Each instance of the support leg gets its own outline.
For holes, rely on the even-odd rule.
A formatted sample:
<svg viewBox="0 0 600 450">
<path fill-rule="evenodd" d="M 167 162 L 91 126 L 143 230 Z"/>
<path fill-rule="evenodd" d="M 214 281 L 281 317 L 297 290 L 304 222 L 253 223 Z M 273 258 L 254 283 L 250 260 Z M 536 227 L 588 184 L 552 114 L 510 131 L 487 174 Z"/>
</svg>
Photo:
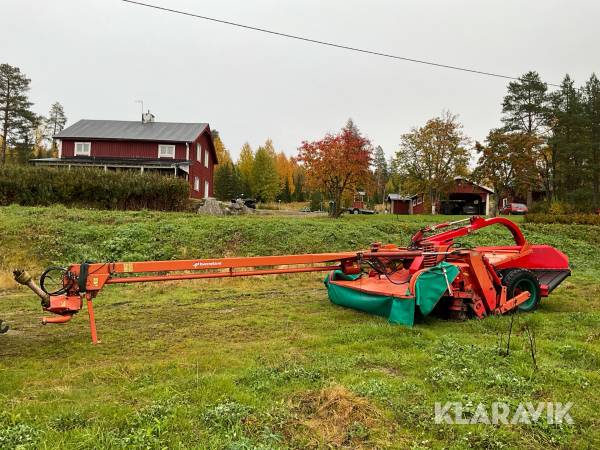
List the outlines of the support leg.
<svg viewBox="0 0 600 450">
<path fill-rule="evenodd" d="M 89 318 L 90 330 L 92 341 L 94 345 L 99 343 L 97 336 L 95 320 L 92 297 L 88 294 L 86 296 L 87 302 L 87 306 Z"/>
</svg>

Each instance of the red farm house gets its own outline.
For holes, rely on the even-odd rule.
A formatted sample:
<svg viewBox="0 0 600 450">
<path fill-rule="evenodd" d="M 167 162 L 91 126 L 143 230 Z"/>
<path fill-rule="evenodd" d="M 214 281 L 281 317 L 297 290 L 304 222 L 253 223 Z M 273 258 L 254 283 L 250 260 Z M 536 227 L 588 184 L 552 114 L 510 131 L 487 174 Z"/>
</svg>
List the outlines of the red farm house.
<svg viewBox="0 0 600 450">
<path fill-rule="evenodd" d="M 422 194 L 418 194 L 406 196 L 392 193 L 387 195 L 386 202 L 388 211 L 394 214 L 424 214 L 424 203 Z"/>
<path fill-rule="evenodd" d="M 437 209 L 441 214 L 468 215 L 490 215 L 490 207 L 494 193 L 493 189 L 474 182 L 464 177 L 459 177 L 454 178 L 454 183 L 447 192 L 446 197 L 440 201 Z"/>
<path fill-rule="evenodd" d="M 135 170 L 140 172 L 153 171 L 184 178 L 189 181 L 191 197 L 198 198 L 205 198 L 213 195 L 213 183 L 214 165 L 218 163 L 209 125 L 205 123 L 183 123 L 155 122 L 152 113 L 143 114 L 142 121 L 90 120 L 81 120 L 54 136 L 58 149 L 58 158 L 31 159 L 31 163 L 38 166 L 89 167 L 98 167 L 107 170 Z"/>
</svg>

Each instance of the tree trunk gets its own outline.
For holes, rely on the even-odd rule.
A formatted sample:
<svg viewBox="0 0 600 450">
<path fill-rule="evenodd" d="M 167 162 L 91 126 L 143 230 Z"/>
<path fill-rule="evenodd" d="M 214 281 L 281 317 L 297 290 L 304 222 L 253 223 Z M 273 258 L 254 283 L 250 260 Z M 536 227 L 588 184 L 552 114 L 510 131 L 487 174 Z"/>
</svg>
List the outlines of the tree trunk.
<svg viewBox="0 0 600 450">
<path fill-rule="evenodd" d="M 592 203 L 593 211 L 596 212 L 598 205 L 598 201 L 600 186 L 600 163 L 599 159 L 600 149 L 600 143 L 597 143 L 594 147 L 593 143 L 592 156 Z M 593 136 L 592 140 L 595 140 L 597 137 Z"/>
<path fill-rule="evenodd" d="M 435 196 L 432 189 L 430 189 L 429 192 L 429 197 L 431 204 L 431 214 L 434 215 L 436 214 L 436 201 Z"/>
<path fill-rule="evenodd" d="M 531 188 L 528 188 L 527 192 L 527 196 L 526 200 L 527 208 L 531 208 L 532 206 L 533 201 L 532 190 Z"/>
<path fill-rule="evenodd" d="M 330 192 L 331 197 L 334 203 L 330 205 L 329 212 L 329 216 L 333 218 L 340 218 L 342 211 L 340 206 L 342 193 L 343 192 L 335 190 L 337 191 Z"/>
</svg>

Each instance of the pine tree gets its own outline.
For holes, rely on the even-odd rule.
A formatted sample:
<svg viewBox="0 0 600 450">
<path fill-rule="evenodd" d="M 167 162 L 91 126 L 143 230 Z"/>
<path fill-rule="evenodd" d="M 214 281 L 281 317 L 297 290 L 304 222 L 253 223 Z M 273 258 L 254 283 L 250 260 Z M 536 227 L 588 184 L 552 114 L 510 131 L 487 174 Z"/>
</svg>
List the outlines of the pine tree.
<svg viewBox="0 0 600 450">
<path fill-rule="evenodd" d="M 547 84 L 542 81 L 538 73 L 534 71 L 530 71 L 522 76 L 518 81 L 509 82 L 507 95 L 503 98 L 502 111 L 503 115 L 502 120 L 505 125 L 505 131 L 518 132 L 525 133 L 533 137 L 541 137 L 546 133 L 551 122 L 551 111 L 547 89 Z M 527 205 L 531 208 L 532 198 L 532 190 L 535 186 L 530 186 L 527 192 Z M 545 161 L 541 160 L 535 163 L 543 165 Z"/>
<path fill-rule="evenodd" d="M 388 168 L 387 163 L 384 152 L 381 146 L 377 146 L 375 149 L 373 163 L 374 174 L 375 188 L 375 194 L 374 199 L 375 203 L 381 203 L 383 200 L 386 185 L 388 177 Z"/>
<path fill-rule="evenodd" d="M 54 102 L 51 106 L 48 116 L 45 120 L 46 130 L 46 141 L 51 143 L 51 148 L 53 152 L 57 151 L 56 143 L 53 138 L 56 134 L 63 130 L 67 122 L 67 118 L 64 112 L 64 107 L 58 102 Z"/>
<path fill-rule="evenodd" d="M 547 91 L 547 84 L 541 81 L 539 73 L 531 71 L 522 76 L 518 81 L 510 82 L 508 86 L 508 92 L 503 101 L 502 108 L 503 115 L 502 120 L 508 131 L 518 131 L 533 134 L 541 133 L 548 124 L 549 115 L 550 111 L 549 107 Z"/>
<path fill-rule="evenodd" d="M 246 141 L 241 150 L 237 166 L 239 173 L 241 192 L 239 192 L 247 198 L 254 196 L 254 191 L 252 183 L 252 176 L 255 156 L 250 145 Z"/>
<path fill-rule="evenodd" d="M 23 126 L 36 124 L 36 121 L 32 120 L 34 116 L 30 110 L 32 103 L 28 100 L 27 93 L 29 89 L 30 80 L 21 73 L 19 68 L 11 66 L 8 64 L 0 64 L 0 122 L 2 135 L 0 137 L 1 149 L 0 156 L 0 164 L 5 165 L 8 145 L 14 145 L 23 134 Z"/>
<path fill-rule="evenodd" d="M 274 201 L 279 191 L 279 179 L 276 166 L 275 157 L 275 153 L 270 140 L 266 141 L 265 146 L 259 147 L 256 153 L 252 170 L 252 184 L 255 196 L 261 201 L 266 202 Z"/>
</svg>

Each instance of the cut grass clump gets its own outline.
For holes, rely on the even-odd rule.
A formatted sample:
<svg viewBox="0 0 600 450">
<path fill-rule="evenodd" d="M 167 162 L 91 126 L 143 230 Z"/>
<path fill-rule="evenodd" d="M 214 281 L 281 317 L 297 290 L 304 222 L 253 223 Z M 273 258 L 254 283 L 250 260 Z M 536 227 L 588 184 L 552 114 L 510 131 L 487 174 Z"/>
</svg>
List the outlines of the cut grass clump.
<svg viewBox="0 0 600 450">
<path fill-rule="evenodd" d="M 316 391 L 312 391 L 297 395 L 292 401 L 293 405 L 292 410 L 296 416 L 295 425 L 308 430 L 309 439 L 308 444 L 315 447 L 320 447 L 325 444 L 336 447 L 359 448 L 371 443 L 371 430 L 382 421 L 382 414 L 366 399 L 359 396 L 339 384 Z"/>
</svg>

